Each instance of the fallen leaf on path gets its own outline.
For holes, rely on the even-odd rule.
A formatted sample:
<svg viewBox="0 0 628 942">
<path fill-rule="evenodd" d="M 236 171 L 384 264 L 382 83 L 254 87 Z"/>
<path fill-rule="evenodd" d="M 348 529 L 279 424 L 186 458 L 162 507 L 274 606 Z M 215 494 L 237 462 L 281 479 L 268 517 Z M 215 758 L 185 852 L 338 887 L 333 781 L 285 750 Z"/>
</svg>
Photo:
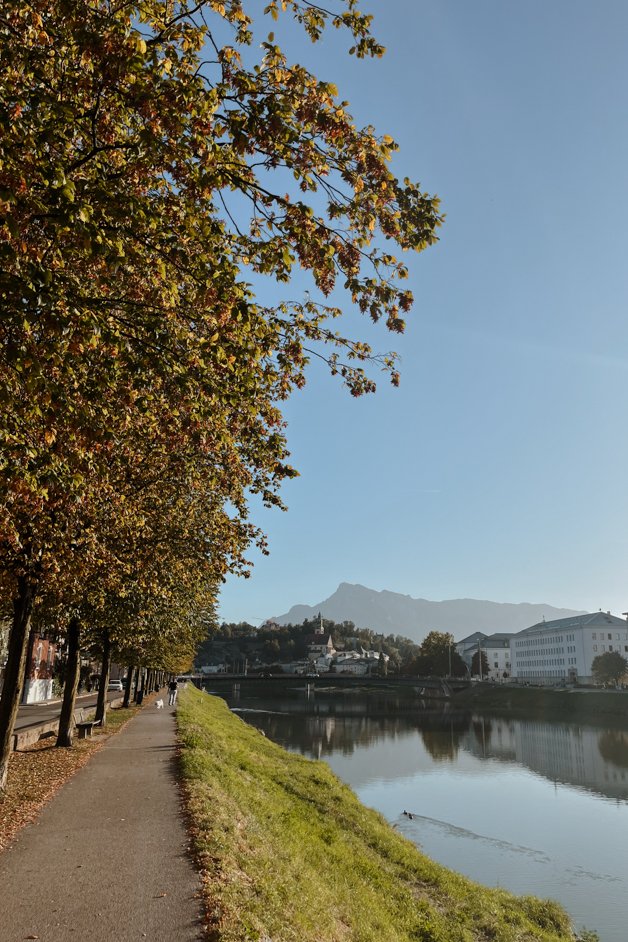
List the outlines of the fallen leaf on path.
<svg viewBox="0 0 628 942">
<path fill-rule="evenodd" d="M 111 734 L 117 733 L 123 726 L 110 730 L 97 740 L 76 742 L 71 749 L 55 748 L 52 737 L 44 739 L 23 751 L 14 752 L 11 757 L 6 791 L 0 801 L 0 852 L 11 843 L 20 829 L 35 819 L 41 809 L 81 766 L 88 761 L 92 754 L 100 749 Z M 39 935 L 28 938 L 38 939 Z"/>
</svg>

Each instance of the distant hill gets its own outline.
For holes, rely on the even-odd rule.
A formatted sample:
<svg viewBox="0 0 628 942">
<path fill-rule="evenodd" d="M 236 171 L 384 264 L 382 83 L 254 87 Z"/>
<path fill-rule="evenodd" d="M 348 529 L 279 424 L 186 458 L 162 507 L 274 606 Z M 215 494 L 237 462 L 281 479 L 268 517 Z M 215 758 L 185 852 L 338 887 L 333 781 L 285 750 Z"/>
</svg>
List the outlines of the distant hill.
<svg viewBox="0 0 628 942">
<path fill-rule="evenodd" d="M 327 599 L 311 606 L 295 605 L 285 614 L 272 618 L 279 624 L 298 624 L 321 613 L 325 617 L 338 622 L 350 620 L 359 628 L 368 628 L 387 634 L 398 634 L 420 643 L 430 630 L 449 631 L 457 641 L 476 631 L 491 634 L 495 632 L 517 632 L 542 620 L 543 615 L 547 621 L 584 613 L 575 610 L 558 608 L 545 604 L 519 603 L 501 603 L 471 599 L 458 599 L 439 601 L 419 599 L 386 590 L 379 592 L 360 585 L 341 583 L 336 591 Z"/>
</svg>

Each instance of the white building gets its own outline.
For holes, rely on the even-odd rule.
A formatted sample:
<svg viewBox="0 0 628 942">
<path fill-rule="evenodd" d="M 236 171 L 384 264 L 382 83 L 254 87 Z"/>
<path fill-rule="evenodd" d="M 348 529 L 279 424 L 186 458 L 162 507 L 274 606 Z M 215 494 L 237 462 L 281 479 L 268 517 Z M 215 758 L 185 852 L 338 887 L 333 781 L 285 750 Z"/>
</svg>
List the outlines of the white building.
<svg viewBox="0 0 628 942">
<path fill-rule="evenodd" d="M 478 631 L 456 644 L 456 650 L 464 660 L 471 673 L 472 658 L 480 649 L 485 656 L 488 667 L 488 675 L 484 679 L 500 682 L 511 679 L 511 663 L 510 642 L 513 636 L 509 633 L 495 633 L 490 636 Z"/>
<path fill-rule="evenodd" d="M 377 671 L 380 667 L 384 667 L 389 662 L 389 656 L 374 650 L 366 651 L 361 647 L 357 650 L 354 650 L 337 653 L 334 659 L 334 669 L 336 673 L 348 673 L 362 675 Z"/>
<path fill-rule="evenodd" d="M 483 646 L 487 659 L 489 671 L 489 679 L 499 682 L 510 679 L 512 670 L 511 663 L 511 649 L 510 649 L 512 634 L 508 633 L 496 633 L 486 638 Z"/>
<path fill-rule="evenodd" d="M 593 681 L 591 666 L 595 657 L 606 652 L 618 652 L 628 659 L 628 623 L 625 619 L 600 611 L 600 612 L 550 621 L 543 621 L 514 635 L 511 640 L 512 676 L 519 681 L 550 685 L 563 682 L 574 682 L 589 683 Z"/>
<path fill-rule="evenodd" d="M 312 669 L 319 673 L 326 673 L 330 671 L 333 660 L 333 654 L 328 653 L 316 655 L 310 654 L 309 659 L 310 669 Z"/>
<path fill-rule="evenodd" d="M 368 661 L 356 653 L 352 652 L 348 652 L 347 654 L 337 657 L 334 663 L 334 669 L 337 674 L 348 673 L 355 675 L 363 675 L 367 674 L 370 668 Z"/>
</svg>

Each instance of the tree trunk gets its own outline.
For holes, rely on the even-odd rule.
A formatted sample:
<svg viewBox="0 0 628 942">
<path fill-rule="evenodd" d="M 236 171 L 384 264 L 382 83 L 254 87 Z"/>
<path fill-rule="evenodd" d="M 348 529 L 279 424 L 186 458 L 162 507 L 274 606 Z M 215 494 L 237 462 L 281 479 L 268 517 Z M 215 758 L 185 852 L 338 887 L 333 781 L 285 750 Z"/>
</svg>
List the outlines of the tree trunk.
<svg viewBox="0 0 628 942">
<path fill-rule="evenodd" d="M 123 702 L 123 708 L 128 708 L 130 703 L 134 669 L 132 665 L 127 666 L 127 677 L 126 681 L 124 697 Z"/>
<path fill-rule="evenodd" d="M 72 618 L 69 623 L 67 637 L 67 658 L 65 672 L 65 680 L 62 707 L 60 717 L 58 735 L 56 743 L 56 747 L 71 747 L 75 725 L 74 716 L 76 697 L 80 676 L 80 624 L 78 618 Z"/>
<path fill-rule="evenodd" d="M 133 694 L 133 703 L 137 702 L 138 692 L 139 691 L 140 675 L 141 668 L 138 665 L 135 669 L 135 673 L 132 690 Z"/>
<path fill-rule="evenodd" d="M 28 691 L 27 689 L 29 666 L 33 664 L 34 652 L 35 632 L 31 629 L 29 629 L 26 649 L 25 666 L 19 699 L 19 705 L 23 705 L 27 704 Z"/>
<path fill-rule="evenodd" d="M 6 788 L 9 761 L 12 750 L 12 739 L 24 678 L 32 612 L 35 594 L 35 586 L 24 575 L 18 578 L 17 593 L 14 600 L 14 612 L 8 647 L 8 655 L 0 703 L 0 796 Z"/>
<path fill-rule="evenodd" d="M 139 688 L 136 697 L 136 701 L 138 704 L 142 704 L 145 693 L 146 669 L 142 667 L 140 670 L 139 681 Z"/>
<path fill-rule="evenodd" d="M 103 637 L 103 647 L 101 672 L 99 680 L 99 685 L 95 719 L 100 724 L 102 729 L 106 724 L 107 702 L 107 689 L 109 680 L 111 653 L 111 647 L 108 630 Z"/>
</svg>

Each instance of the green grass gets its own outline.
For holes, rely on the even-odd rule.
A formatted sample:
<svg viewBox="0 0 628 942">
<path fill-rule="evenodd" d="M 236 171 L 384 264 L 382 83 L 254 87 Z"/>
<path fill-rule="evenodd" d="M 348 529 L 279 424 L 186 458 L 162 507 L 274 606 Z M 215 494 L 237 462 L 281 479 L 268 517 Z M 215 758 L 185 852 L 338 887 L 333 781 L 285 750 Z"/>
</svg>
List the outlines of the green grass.
<svg viewBox="0 0 628 942">
<path fill-rule="evenodd" d="M 351 790 L 337 779 L 326 765 L 288 753 L 231 713 L 221 700 L 189 688 L 181 694 L 178 717 L 182 746 L 181 765 L 196 850 L 201 867 L 208 915 L 209 938 L 217 942 L 345 942 L 562 942 L 575 939 L 567 916 L 557 904 L 530 897 L 515 897 L 504 891 L 484 888 L 434 863 L 388 825 L 381 815 L 363 806 Z"/>
<path fill-rule="evenodd" d="M 107 708 L 105 730 L 109 733 L 116 732 L 141 709 L 135 705 L 132 705 L 127 708 L 120 707 L 115 709 Z"/>
</svg>

